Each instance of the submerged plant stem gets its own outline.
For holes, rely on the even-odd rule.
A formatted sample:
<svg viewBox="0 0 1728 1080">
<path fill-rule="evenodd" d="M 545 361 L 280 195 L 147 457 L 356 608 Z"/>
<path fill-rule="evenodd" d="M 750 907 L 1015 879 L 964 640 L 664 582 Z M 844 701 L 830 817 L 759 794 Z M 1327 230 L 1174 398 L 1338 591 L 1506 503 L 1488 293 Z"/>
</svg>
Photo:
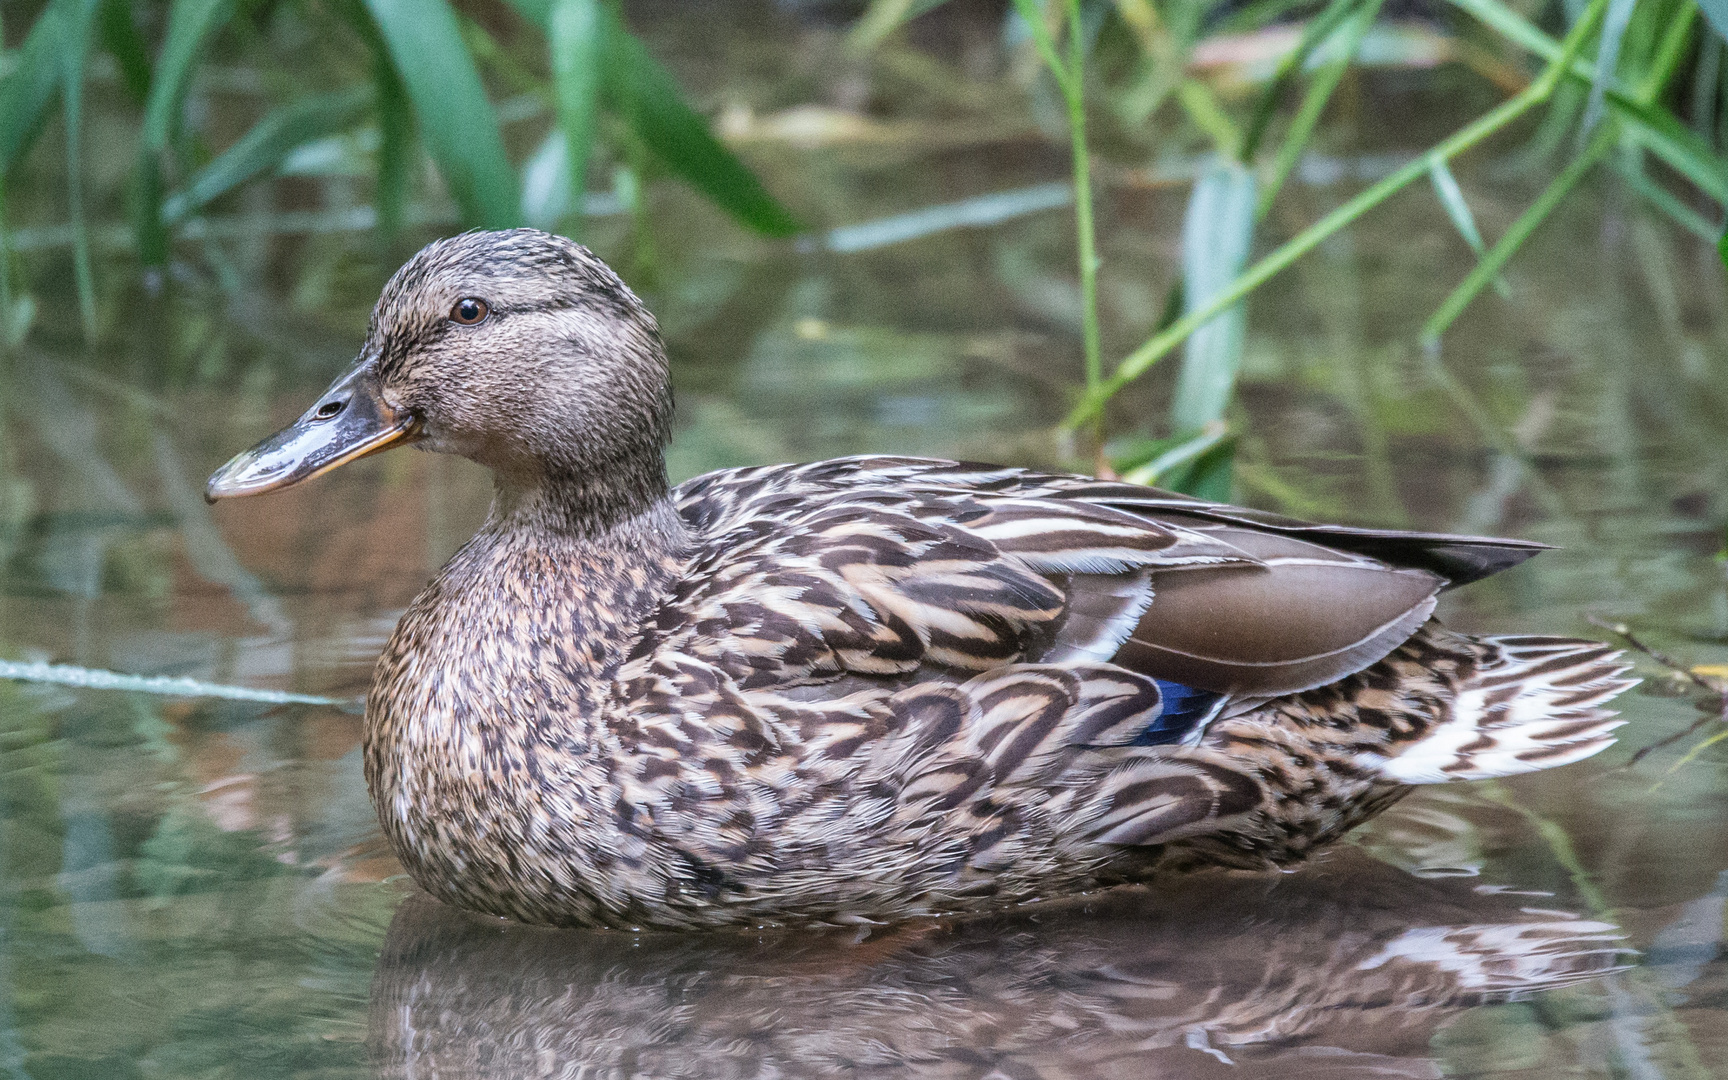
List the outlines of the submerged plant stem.
<svg viewBox="0 0 1728 1080">
<path fill-rule="evenodd" d="M 1613 976 L 1618 982 L 1612 1014 L 1627 1044 L 1643 1051 L 1662 1046 L 1669 1070 L 1656 1069 L 1654 1061 L 1646 1061 L 1649 1070 L 1634 1075 L 1674 1076 L 1687 1080 L 1702 1080 L 1713 1075 L 1705 1066 L 1687 1025 L 1675 1014 L 1667 988 L 1651 977 L 1650 968 L 1632 967 Z M 1498 780 L 1485 783 L 1480 789 L 1489 800 L 1523 817 L 1547 845 L 1557 864 L 1564 869 L 1594 917 L 1607 922 L 1617 922 L 1616 912 L 1577 852 L 1577 848 L 1565 827 L 1522 803 Z"/>
<path fill-rule="evenodd" d="M 194 698 L 212 698 L 273 704 L 298 704 L 344 706 L 355 705 L 357 701 L 205 682 L 187 678 L 139 676 L 69 665 L 53 665 L 39 662 L 27 663 L 0 660 L 0 679 L 92 689 L 115 690 Z"/>
<path fill-rule="evenodd" d="M 1561 867 L 1566 870 L 1579 894 L 1598 918 L 1613 919 L 1613 911 L 1606 898 L 1580 859 L 1570 836 L 1562 826 L 1521 803 L 1498 781 L 1489 781 L 1481 786 L 1482 793 L 1490 800 L 1522 816 L 1540 835 Z"/>
<path fill-rule="evenodd" d="M 1530 463 L 1528 451 L 1517 443 L 1504 426 L 1497 422 L 1469 390 L 1453 376 L 1440 357 L 1437 349 L 1425 349 L 1424 353 L 1430 376 L 1452 401 L 1455 407 L 1471 422 L 1483 439 L 1505 457 L 1520 464 L 1524 471 L 1524 478 L 1549 514 L 1560 519 L 1571 518 L 1572 514 L 1564 499 L 1540 474 Z"/>
</svg>

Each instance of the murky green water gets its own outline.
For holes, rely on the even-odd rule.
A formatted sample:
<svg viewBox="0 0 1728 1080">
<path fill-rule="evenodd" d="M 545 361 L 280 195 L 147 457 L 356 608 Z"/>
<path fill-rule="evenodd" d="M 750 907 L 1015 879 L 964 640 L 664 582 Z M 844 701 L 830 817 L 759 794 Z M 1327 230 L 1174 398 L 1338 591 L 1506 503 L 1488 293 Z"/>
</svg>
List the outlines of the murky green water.
<svg viewBox="0 0 1728 1080">
<path fill-rule="evenodd" d="M 1621 747 L 1583 765 L 1495 784 L 1425 789 L 1300 874 L 1200 878 L 992 920 L 868 933 L 672 938 L 502 929 L 415 898 L 380 842 L 359 774 L 359 715 L 337 708 L 216 703 L 0 682 L 0 1075 L 33 1077 L 348 1076 L 873 1076 L 1714 1076 L 1728 1069 L 1728 743 L 1685 752 L 1723 727 L 1714 722 L 1628 768 L 1630 755 L 1708 717 L 1688 690 L 1645 658 Z M 1728 511 L 1728 318 L 1715 254 L 1605 185 L 1562 212 L 1450 336 L 1439 372 L 1413 346 L 1417 326 L 1468 268 L 1470 257 L 1427 192 L 1412 192 L 1255 295 L 1241 408 L 1240 501 L 1327 519 L 1528 536 L 1562 548 L 1449 599 L 1445 615 L 1460 629 L 1594 634 L 1584 613 L 1629 622 L 1688 664 L 1728 663 L 1728 574 L 1717 556 Z M 189 248 L 183 272 L 160 296 L 143 291 L 123 254 L 103 261 L 105 345 L 81 344 L 63 249 L 31 255 L 41 313 L 28 344 L 0 361 L 0 655 L 349 697 L 361 691 L 393 617 L 485 512 L 486 478 L 466 462 L 390 454 L 284 494 L 208 509 L 197 496 L 210 469 L 296 412 L 351 356 L 390 261 L 359 236 L 258 234 Z M 1058 210 L 864 252 L 812 254 L 746 237 L 670 188 L 657 195 L 650 254 L 619 220 L 597 221 L 592 240 L 641 285 L 664 321 L 675 363 L 681 423 L 671 465 L 679 478 L 724 465 L 890 450 L 1061 466 L 1064 449 L 1049 433 L 1075 372 L 1076 308 L 1066 215 Z M 775 187 L 830 226 L 1062 177 L 1061 155 L 1023 137 L 985 143 L 938 128 L 909 143 L 760 150 Z M 1156 319 L 1171 272 L 1184 191 L 1118 181 L 1102 195 L 1108 352 L 1130 347 Z M 1349 119 L 1267 229 L 1274 239 L 1336 204 L 1380 161 L 1421 146 L 1442 119 L 1388 125 Z M 1491 154 L 1460 176 L 1492 236 L 1533 194 Z M 1361 88 L 1424 118 L 1449 92 L 1445 75 Z M 1163 414 L 1168 372 L 1123 397 L 1114 425 Z M 54 220 L 55 192 L 13 192 L 13 223 Z M 703 77 L 754 87 L 750 55 L 725 53 Z M 809 91 L 789 75 L 763 108 Z"/>
</svg>

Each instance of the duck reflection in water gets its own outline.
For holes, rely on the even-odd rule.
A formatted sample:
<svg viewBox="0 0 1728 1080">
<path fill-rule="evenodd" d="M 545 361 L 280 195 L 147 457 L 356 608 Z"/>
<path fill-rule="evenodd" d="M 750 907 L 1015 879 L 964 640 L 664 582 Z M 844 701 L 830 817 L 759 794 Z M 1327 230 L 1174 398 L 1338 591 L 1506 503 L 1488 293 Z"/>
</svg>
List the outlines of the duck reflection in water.
<svg viewBox="0 0 1728 1080">
<path fill-rule="evenodd" d="M 469 915 L 416 894 L 398 909 L 373 983 L 370 1046 L 381 1075 L 391 1077 L 935 1077 L 941 1078 L 1126 1077 L 1439 1077 L 1430 1043 L 1436 1031 L 1465 1008 L 1590 979 L 1614 969 L 1623 948 L 1612 924 L 1542 909 L 1543 899 L 1483 887 L 1476 880 L 1416 878 L 1352 850 L 1297 873 L 1271 878 L 1220 872 L 1024 909 L 1015 915 L 901 925 L 860 934 L 839 931 L 692 936 L 548 930 Z"/>
</svg>

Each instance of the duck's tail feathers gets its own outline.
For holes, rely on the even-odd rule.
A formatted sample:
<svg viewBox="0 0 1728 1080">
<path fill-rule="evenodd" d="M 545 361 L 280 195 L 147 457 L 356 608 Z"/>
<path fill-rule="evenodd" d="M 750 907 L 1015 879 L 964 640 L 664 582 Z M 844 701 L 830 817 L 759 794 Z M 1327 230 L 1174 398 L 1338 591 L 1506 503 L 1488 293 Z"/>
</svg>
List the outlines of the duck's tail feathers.
<svg viewBox="0 0 1728 1080">
<path fill-rule="evenodd" d="M 1604 705 L 1640 680 L 1624 676 L 1631 665 L 1612 647 L 1590 640 L 1536 636 L 1475 638 L 1484 651 L 1480 665 L 1459 687 L 1446 720 L 1379 766 L 1383 776 L 1403 784 L 1422 784 L 1494 778 L 1555 767 L 1588 758 L 1614 743 L 1613 731 L 1625 722 Z"/>
</svg>

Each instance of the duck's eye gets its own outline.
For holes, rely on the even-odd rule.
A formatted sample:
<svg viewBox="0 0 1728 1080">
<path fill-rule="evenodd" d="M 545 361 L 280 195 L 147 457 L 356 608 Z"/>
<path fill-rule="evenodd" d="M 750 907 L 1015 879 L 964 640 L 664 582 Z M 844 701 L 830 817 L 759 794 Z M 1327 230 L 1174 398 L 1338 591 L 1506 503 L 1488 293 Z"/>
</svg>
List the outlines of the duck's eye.
<svg viewBox="0 0 1728 1080">
<path fill-rule="evenodd" d="M 345 402 L 340 400 L 332 400 L 321 405 L 314 414 L 315 418 L 321 420 L 329 419 L 337 415 L 343 410 Z"/>
<path fill-rule="evenodd" d="M 467 297 L 459 300 L 452 309 L 450 317 L 454 322 L 465 325 L 473 325 L 485 319 L 489 312 L 489 308 L 485 301 L 477 298 Z"/>
</svg>

